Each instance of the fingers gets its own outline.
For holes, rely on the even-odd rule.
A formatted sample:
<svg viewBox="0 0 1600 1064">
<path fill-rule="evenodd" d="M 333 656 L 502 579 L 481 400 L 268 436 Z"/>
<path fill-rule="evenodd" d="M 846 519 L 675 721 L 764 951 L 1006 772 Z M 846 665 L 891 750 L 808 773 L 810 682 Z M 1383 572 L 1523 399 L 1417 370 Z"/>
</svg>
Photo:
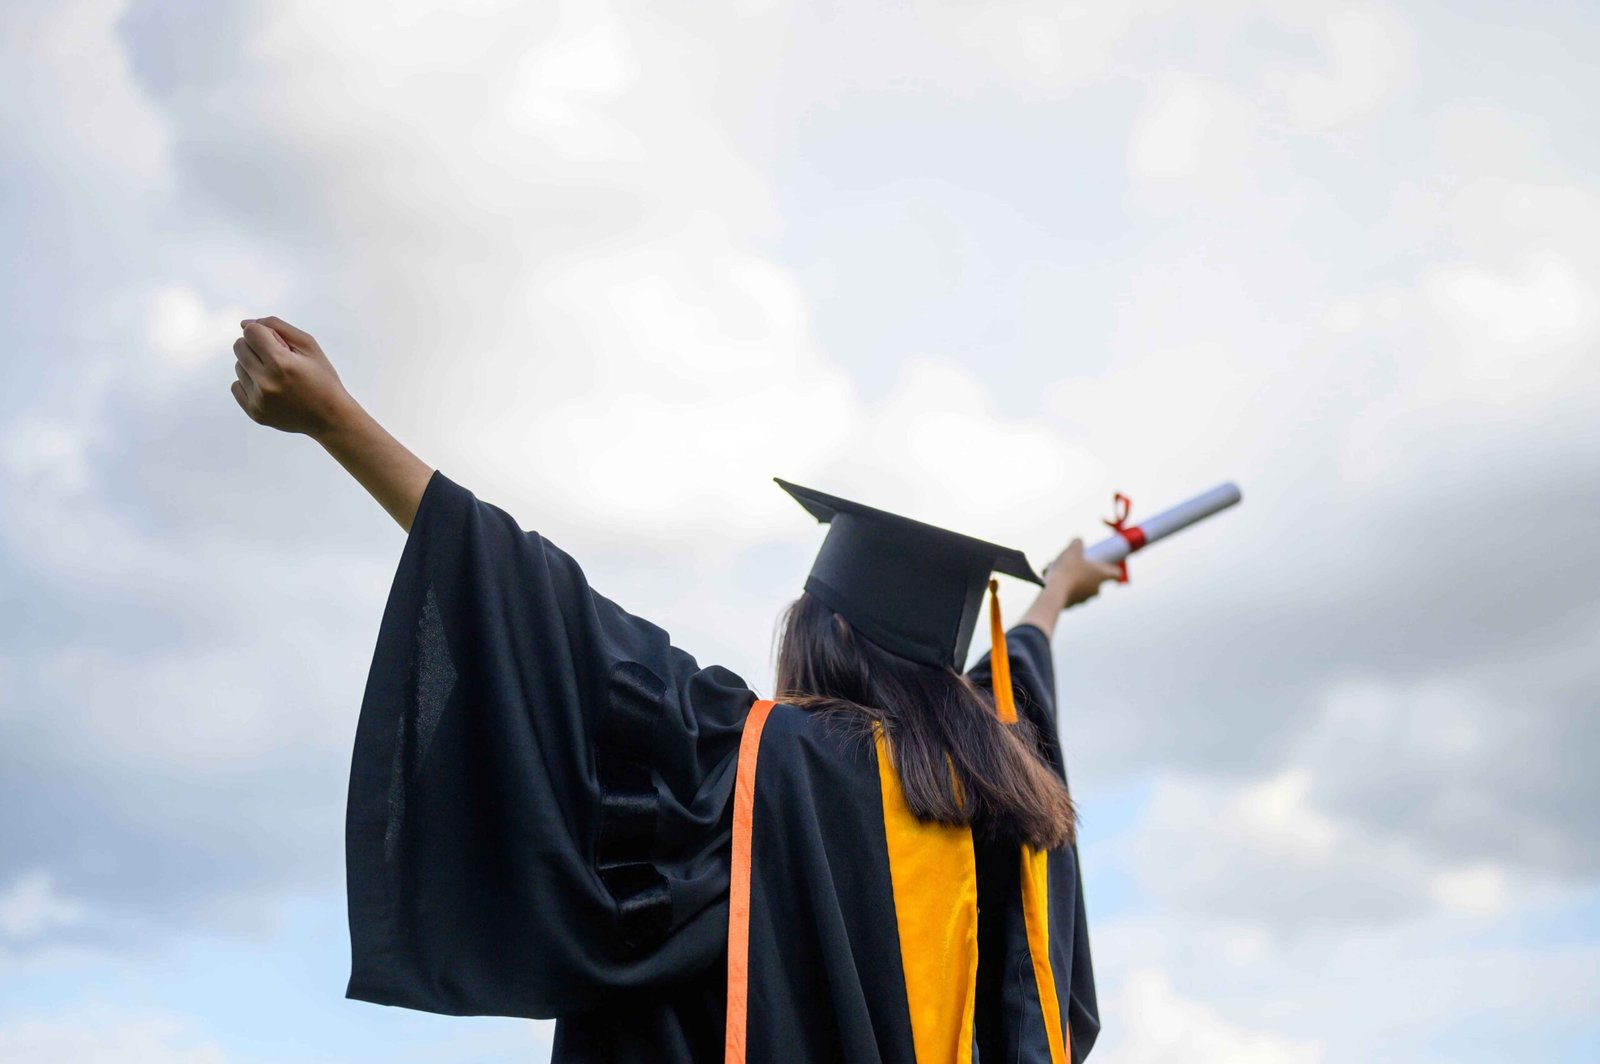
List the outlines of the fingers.
<svg viewBox="0 0 1600 1064">
<path fill-rule="evenodd" d="M 1102 580 L 1120 580 L 1121 574 L 1121 570 L 1116 566 L 1094 563 L 1090 563 L 1094 565 Z"/>
<path fill-rule="evenodd" d="M 312 345 L 315 341 L 309 334 L 275 316 L 269 315 L 252 321 L 275 331 L 286 341 L 294 347 L 303 347 Z M 246 321 L 242 326 L 250 324 Z"/>
<path fill-rule="evenodd" d="M 246 414 L 259 423 L 268 415 L 263 404 L 264 396 L 276 395 L 282 387 L 286 376 L 294 376 L 300 356 L 297 352 L 310 352 L 314 359 L 321 354 L 310 335 L 275 316 L 241 320 L 242 336 L 234 342 L 236 380 L 230 384 L 230 392 Z"/>
<path fill-rule="evenodd" d="M 252 402 L 258 402 L 260 397 L 259 388 L 245 367 L 241 362 L 236 362 L 235 366 L 236 370 L 237 383 L 243 391 L 247 399 Z"/>
<path fill-rule="evenodd" d="M 262 358 L 251 346 L 245 338 L 242 337 L 234 341 L 233 348 L 238 364 L 243 366 L 247 372 L 265 369 Z"/>
<path fill-rule="evenodd" d="M 254 421 L 260 422 L 262 409 L 260 389 L 243 362 L 235 361 L 236 380 L 230 384 L 230 390 L 242 410 Z M 243 345 L 242 339 L 238 344 Z"/>
<path fill-rule="evenodd" d="M 289 350 L 284 340 L 272 327 L 262 324 L 260 320 L 250 320 L 243 327 L 243 339 L 258 356 L 261 363 L 270 364 Z"/>
<path fill-rule="evenodd" d="M 244 388 L 239 381 L 231 382 L 230 389 L 231 393 L 240 407 L 252 420 L 256 420 L 257 416 L 253 411 Z"/>
</svg>

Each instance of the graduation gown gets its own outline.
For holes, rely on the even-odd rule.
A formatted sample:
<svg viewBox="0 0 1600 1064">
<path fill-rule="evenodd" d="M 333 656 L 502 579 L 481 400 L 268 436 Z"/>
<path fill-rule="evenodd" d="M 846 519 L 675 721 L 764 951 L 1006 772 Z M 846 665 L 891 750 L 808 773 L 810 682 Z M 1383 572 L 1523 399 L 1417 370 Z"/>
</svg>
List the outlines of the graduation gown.
<svg viewBox="0 0 1600 1064">
<path fill-rule="evenodd" d="M 1075 1064 L 1089 1052 L 1099 1026 L 1075 849 L 1045 853 L 975 841 L 970 829 L 918 823 L 905 807 L 882 737 L 828 715 L 762 701 L 728 669 L 700 666 L 661 630 L 592 590 L 578 565 L 559 549 L 436 471 L 421 501 L 385 610 L 357 729 L 347 809 L 347 882 L 353 962 L 348 997 L 440 1013 L 556 1018 L 555 1062 L 1006 1061 Z M 1038 727 L 1045 756 L 1060 770 L 1049 644 L 1039 629 L 1020 625 L 1006 636 L 1018 709 Z"/>
</svg>

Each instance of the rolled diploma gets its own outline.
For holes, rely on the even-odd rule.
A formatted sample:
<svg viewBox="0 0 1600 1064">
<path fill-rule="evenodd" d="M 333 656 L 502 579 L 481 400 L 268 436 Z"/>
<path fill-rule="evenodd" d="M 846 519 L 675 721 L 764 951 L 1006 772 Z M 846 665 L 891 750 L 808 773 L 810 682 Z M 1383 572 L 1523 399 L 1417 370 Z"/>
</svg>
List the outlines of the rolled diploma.
<svg viewBox="0 0 1600 1064">
<path fill-rule="evenodd" d="M 1085 549 L 1083 557 L 1101 564 L 1117 564 L 1133 552 L 1224 510 L 1240 502 L 1243 496 L 1235 484 L 1228 482 L 1148 518 L 1136 525 L 1128 525 L 1128 532 L 1143 531 L 1143 541 L 1139 547 L 1132 546 L 1122 533 L 1115 533 Z"/>
</svg>

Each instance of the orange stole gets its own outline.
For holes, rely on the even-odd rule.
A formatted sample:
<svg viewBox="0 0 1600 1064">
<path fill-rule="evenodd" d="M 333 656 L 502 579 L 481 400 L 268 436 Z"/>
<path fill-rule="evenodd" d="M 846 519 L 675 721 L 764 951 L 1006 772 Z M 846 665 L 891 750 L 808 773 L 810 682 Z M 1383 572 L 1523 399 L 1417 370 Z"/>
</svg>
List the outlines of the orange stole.
<svg viewBox="0 0 1600 1064">
<path fill-rule="evenodd" d="M 735 786 L 729 907 L 727 1015 L 725 1031 L 725 1061 L 729 1064 L 745 1064 L 748 1013 L 750 896 L 753 818 L 757 761 L 762 731 L 775 702 L 759 699 L 752 706 L 747 716 L 740 743 Z"/>
</svg>

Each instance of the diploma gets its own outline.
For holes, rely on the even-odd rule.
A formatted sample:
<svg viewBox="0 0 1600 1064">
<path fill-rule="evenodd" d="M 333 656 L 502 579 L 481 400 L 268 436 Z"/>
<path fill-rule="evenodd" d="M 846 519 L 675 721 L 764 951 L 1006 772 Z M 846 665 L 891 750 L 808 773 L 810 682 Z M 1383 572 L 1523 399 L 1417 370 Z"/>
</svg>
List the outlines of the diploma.
<svg viewBox="0 0 1600 1064">
<path fill-rule="evenodd" d="M 1130 554 L 1214 515 L 1240 502 L 1242 498 L 1239 488 L 1230 481 L 1134 524 L 1129 523 L 1130 499 L 1119 493 L 1114 496 L 1115 517 L 1104 522 L 1113 529 L 1113 534 L 1084 549 L 1084 557 L 1098 563 L 1120 566 L 1122 583 L 1127 581 L 1126 559 Z"/>
</svg>

